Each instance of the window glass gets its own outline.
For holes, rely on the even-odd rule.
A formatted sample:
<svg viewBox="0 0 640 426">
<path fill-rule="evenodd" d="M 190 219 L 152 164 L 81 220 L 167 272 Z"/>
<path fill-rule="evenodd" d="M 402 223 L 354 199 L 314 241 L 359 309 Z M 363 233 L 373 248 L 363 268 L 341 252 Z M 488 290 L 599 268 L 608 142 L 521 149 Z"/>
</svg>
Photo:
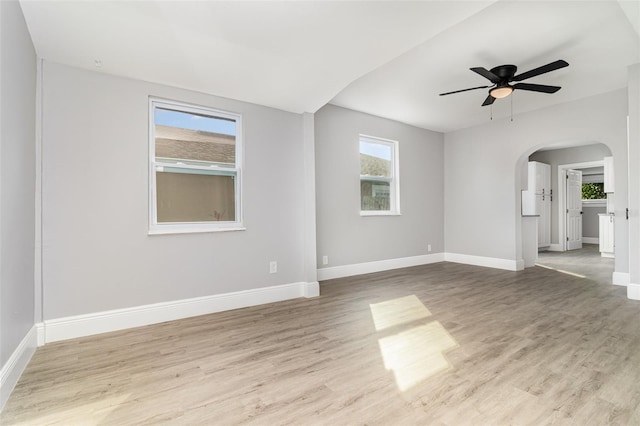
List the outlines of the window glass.
<svg viewBox="0 0 640 426">
<path fill-rule="evenodd" d="M 366 214 L 399 214 L 399 204 L 397 174 L 397 142 L 364 136 L 360 136 L 360 169 L 361 213 Z"/>
<path fill-rule="evenodd" d="M 360 162 L 361 169 L 360 174 L 364 176 L 391 177 L 392 163 L 392 146 L 380 143 L 374 143 L 370 141 L 362 140 L 360 142 Z"/>
<path fill-rule="evenodd" d="M 361 181 L 361 211 L 387 211 L 391 210 L 390 201 L 390 182 L 373 181 L 362 178 Z"/>
<path fill-rule="evenodd" d="M 185 161 L 196 164 L 200 162 L 214 163 L 220 165 L 235 166 L 236 125 L 235 121 L 216 117 L 211 117 L 198 114 L 193 114 L 161 108 L 155 108 L 155 153 L 156 159 Z"/>
<path fill-rule="evenodd" d="M 601 199 L 607 199 L 606 194 L 604 191 L 604 183 L 582 183 L 582 200 Z"/>
<path fill-rule="evenodd" d="M 156 174 L 157 190 L 157 212 L 158 222 L 199 222 L 222 221 L 235 221 L 235 184 L 233 175 L 221 175 L 210 173 L 185 172 L 179 169 L 168 171 L 165 167 L 165 170 Z"/>
</svg>

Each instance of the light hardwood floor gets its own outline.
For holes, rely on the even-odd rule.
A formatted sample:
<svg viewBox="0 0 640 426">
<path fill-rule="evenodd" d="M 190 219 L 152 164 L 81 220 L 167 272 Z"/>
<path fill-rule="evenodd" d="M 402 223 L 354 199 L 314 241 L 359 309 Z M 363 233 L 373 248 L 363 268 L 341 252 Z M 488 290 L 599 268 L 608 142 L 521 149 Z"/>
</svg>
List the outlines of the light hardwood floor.
<svg viewBox="0 0 640 426">
<path fill-rule="evenodd" d="M 170 424 L 246 424 L 269 425 L 283 424 L 518 425 L 570 424 L 579 425 L 640 424 L 640 303 L 626 299 L 625 289 L 539 267 L 518 273 L 449 263 L 443 263 L 322 282 L 321 296 L 209 315 L 52 344 L 38 349 L 0 417 L 2 425 L 79 424 L 119 425 Z"/>
<path fill-rule="evenodd" d="M 544 251 L 539 253 L 536 264 L 541 266 L 576 274 L 598 282 L 612 284 L 612 275 L 614 271 L 614 266 L 615 260 L 611 258 L 602 257 L 599 251 L 599 245 L 595 244 L 584 244 L 582 249 L 559 252 Z"/>
</svg>

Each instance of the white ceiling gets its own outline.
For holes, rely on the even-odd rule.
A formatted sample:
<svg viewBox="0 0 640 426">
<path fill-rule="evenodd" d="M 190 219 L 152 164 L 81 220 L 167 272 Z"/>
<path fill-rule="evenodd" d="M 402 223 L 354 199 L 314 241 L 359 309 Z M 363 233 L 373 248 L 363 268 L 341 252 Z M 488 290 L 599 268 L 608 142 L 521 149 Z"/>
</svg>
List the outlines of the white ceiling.
<svg viewBox="0 0 640 426">
<path fill-rule="evenodd" d="M 640 61 L 640 39 L 616 1 L 561 2 L 513 1 L 496 3 L 354 82 L 333 99 L 334 104 L 394 119 L 421 127 L 442 131 L 449 131 L 488 122 L 490 115 L 490 107 L 480 107 L 487 95 L 486 89 L 472 91 L 441 97 L 439 93 L 485 85 L 490 82 L 468 69 L 472 67 L 490 68 L 504 64 L 514 64 L 523 72 L 559 59 L 565 59 L 571 66 L 533 78 L 525 82 L 563 86 L 559 92 L 552 94 L 516 91 L 511 97 L 494 102 L 493 118 L 509 116 L 512 101 L 515 114 L 622 88 L 627 86 L 627 66 Z"/>
<path fill-rule="evenodd" d="M 523 1 L 327 2 L 99 1 L 20 1 L 38 56 L 52 61 L 113 74 L 195 90 L 295 112 L 314 112 L 328 102 L 437 131 L 448 131 L 488 121 L 489 107 L 479 107 L 487 94 L 483 89 L 440 98 L 437 93 L 486 84 L 484 79 L 467 69 L 473 66 L 491 67 L 513 62 L 522 72 L 558 59 L 566 59 L 571 66 L 527 81 L 564 86 L 560 92 L 550 95 L 518 91 L 513 95 L 514 114 L 625 87 L 627 66 L 640 61 L 639 1 Z M 508 114 L 509 99 L 494 103 L 494 118 Z M 101 60 L 101 67 L 96 69 L 95 60 Z"/>
</svg>

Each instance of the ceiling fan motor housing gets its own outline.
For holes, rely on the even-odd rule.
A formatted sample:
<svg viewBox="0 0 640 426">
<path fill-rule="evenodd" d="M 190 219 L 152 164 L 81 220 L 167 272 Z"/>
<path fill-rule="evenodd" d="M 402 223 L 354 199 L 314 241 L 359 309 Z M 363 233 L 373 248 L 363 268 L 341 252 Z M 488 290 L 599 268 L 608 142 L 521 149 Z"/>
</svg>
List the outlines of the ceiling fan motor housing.
<svg viewBox="0 0 640 426">
<path fill-rule="evenodd" d="M 517 66 L 513 65 L 502 65 L 493 68 L 489 71 L 501 79 L 498 85 L 503 85 L 508 83 L 515 74 L 517 70 Z"/>
</svg>

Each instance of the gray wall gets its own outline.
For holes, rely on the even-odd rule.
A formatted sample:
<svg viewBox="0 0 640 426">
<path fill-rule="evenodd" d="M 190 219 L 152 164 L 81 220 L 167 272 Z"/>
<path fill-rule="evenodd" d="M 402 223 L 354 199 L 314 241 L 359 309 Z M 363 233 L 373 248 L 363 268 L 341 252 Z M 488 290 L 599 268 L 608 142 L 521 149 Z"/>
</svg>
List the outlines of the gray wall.
<svg viewBox="0 0 640 426">
<path fill-rule="evenodd" d="M 598 214 L 602 213 L 606 213 L 606 207 L 596 206 L 583 205 L 583 237 L 599 238 L 599 218 Z"/>
<path fill-rule="evenodd" d="M 445 252 L 484 256 L 518 261 L 522 255 L 520 204 L 521 174 L 530 154 L 545 146 L 567 143 L 605 143 L 613 153 L 616 184 L 615 207 L 617 217 L 623 216 L 627 203 L 627 154 L 626 131 L 627 97 L 625 89 L 536 111 L 515 115 L 513 123 L 507 119 L 495 120 L 484 125 L 445 134 Z M 621 220 L 616 227 L 616 250 L 615 269 L 619 272 L 628 272 L 628 246 L 627 223 Z"/>
<path fill-rule="evenodd" d="M 443 219 L 443 135 L 438 133 L 327 104 L 315 114 L 317 243 L 318 268 L 329 267 L 428 254 L 427 245 L 432 244 L 432 253 L 442 252 L 444 248 Z M 364 134 L 399 141 L 400 203 L 402 216 L 360 216 L 359 147 L 358 134 Z M 329 265 L 322 265 L 322 255 L 329 255 Z"/>
<path fill-rule="evenodd" d="M 34 323 L 34 263 L 35 229 L 35 128 L 36 56 L 18 1 L 1 1 L 0 7 L 0 185 L 0 365 L 4 365 Z"/>
<path fill-rule="evenodd" d="M 586 162 L 603 160 L 604 157 L 611 156 L 611 150 L 605 145 L 600 143 L 584 146 L 535 152 L 528 158 L 532 161 L 537 161 L 551 165 L 551 186 L 554 194 L 558 194 L 558 165 Z M 559 212 L 559 204 L 555 196 L 551 206 L 551 244 L 559 244 L 559 232 L 558 228 Z M 597 231 L 595 235 L 583 235 L 588 236 L 598 237 Z M 589 219 L 583 219 L 583 224 L 585 220 L 589 223 Z M 583 226 L 583 233 L 586 228 Z"/>
<path fill-rule="evenodd" d="M 43 256 L 44 320 L 99 311 L 304 281 L 304 193 L 303 116 L 273 109 L 174 88 L 77 69 L 45 61 L 43 68 Z M 244 144 L 243 202 L 246 231 L 148 236 L 148 96 L 162 97 L 243 114 Z M 278 260 L 278 274 L 269 274 L 269 260 Z"/>
</svg>

